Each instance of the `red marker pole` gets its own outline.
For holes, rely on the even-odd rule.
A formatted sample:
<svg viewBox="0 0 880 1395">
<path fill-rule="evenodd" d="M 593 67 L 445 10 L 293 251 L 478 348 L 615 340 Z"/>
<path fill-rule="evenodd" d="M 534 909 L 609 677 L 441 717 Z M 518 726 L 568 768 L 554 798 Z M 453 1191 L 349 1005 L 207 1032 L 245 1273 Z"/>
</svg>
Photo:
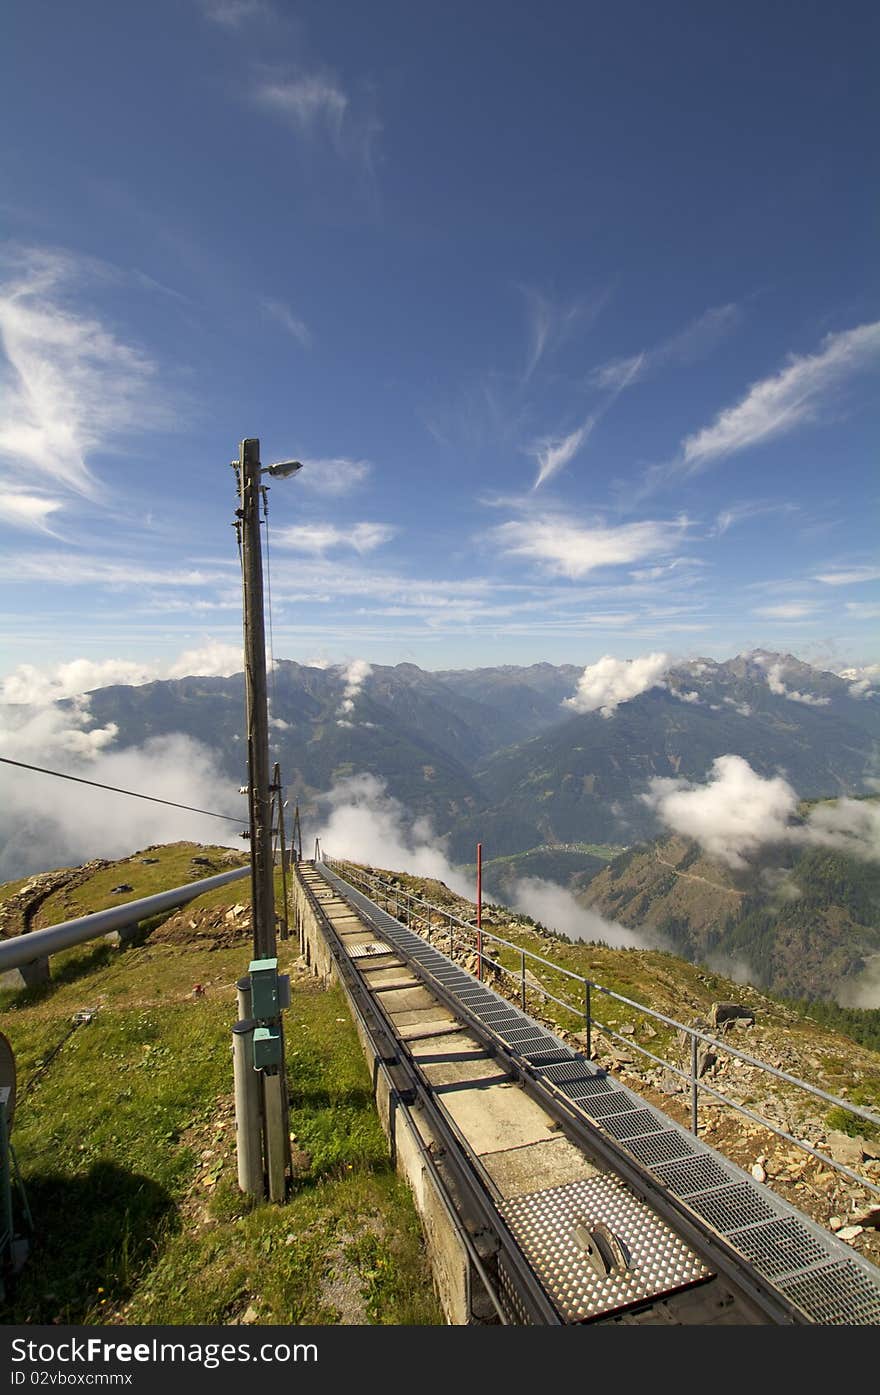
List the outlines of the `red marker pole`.
<svg viewBox="0 0 880 1395">
<path fill-rule="evenodd" d="M 477 974 L 479 981 L 482 981 L 482 844 L 478 842 L 476 852 L 477 878 L 477 901 L 476 912 L 477 934 Z"/>
</svg>

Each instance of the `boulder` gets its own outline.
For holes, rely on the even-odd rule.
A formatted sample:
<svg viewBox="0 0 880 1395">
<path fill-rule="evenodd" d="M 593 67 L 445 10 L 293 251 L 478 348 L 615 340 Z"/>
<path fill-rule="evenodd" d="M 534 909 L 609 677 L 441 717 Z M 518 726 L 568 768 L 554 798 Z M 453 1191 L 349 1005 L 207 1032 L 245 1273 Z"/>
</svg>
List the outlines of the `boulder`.
<svg viewBox="0 0 880 1395">
<path fill-rule="evenodd" d="M 744 1006 L 733 1003 L 713 1003 L 710 1014 L 710 1020 L 712 1028 L 717 1028 L 728 1022 L 739 1020 L 747 1020 L 754 1023 L 755 1017 L 754 1011 Z"/>
</svg>

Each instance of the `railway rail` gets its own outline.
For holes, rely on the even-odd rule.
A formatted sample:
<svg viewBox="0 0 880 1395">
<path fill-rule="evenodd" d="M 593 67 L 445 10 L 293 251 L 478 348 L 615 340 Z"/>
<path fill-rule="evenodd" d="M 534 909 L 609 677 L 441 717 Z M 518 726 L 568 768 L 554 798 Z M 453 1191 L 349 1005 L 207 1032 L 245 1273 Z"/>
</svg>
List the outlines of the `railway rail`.
<svg viewBox="0 0 880 1395">
<path fill-rule="evenodd" d="M 300 863 L 300 886 L 348 995 L 362 1034 L 391 1085 L 394 1106 L 412 1123 L 423 1166 L 435 1182 L 449 1221 L 474 1272 L 474 1320 L 544 1324 L 607 1323 L 880 1325 L 880 1271 L 839 1241 L 488 987 L 325 865 Z"/>
</svg>

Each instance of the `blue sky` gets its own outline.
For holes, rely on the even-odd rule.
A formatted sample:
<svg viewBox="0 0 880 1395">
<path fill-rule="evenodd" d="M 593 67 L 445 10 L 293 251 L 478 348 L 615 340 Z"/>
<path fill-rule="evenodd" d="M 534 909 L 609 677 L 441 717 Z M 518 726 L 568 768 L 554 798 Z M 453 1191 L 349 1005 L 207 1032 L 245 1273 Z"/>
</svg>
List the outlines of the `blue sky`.
<svg viewBox="0 0 880 1395">
<path fill-rule="evenodd" d="M 872 4 L 436 4 L 186 0 L 144 6 L 13 0 L 7 20 L 5 107 L 16 114 L 2 145 L 0 512 L 3 528 L 0 676 L 49 674 L 76 661 L 81 681 L 233 669 L 240 646 L 240 582 L 233 533 L 233 459 L 242 436 L 259 436 L 264 462 L 297 455 L 306 468 L 269 492 L 275 656 L 449 667 L 639 656 L 650 651 L 723 658 L 760 645 L 837 667 L 878 662 L 877 468 L 880 301 L 877 284 L 874 62 L 878 14 Z"/>
</svg>

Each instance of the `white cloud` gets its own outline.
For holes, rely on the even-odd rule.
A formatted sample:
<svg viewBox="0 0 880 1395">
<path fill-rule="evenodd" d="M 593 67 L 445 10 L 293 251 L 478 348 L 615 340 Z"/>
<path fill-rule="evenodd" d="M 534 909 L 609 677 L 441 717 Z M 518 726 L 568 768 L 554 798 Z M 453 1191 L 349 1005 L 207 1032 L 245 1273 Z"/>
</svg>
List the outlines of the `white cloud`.
<svg viewBox="0 0 880 1395">
<path fill-rule="evenodd" d="M 174 679 L 192 676 L 230 676 L 244 671 L 242 646 L 209 640 L 200 648 L 185 651 L 168 664 L 146 663 L 114 658 L 96 661 L 80 658 L 43 669 L 27 664 L 18 665 L 0 684 L 0 702 L 12 705 L 46 706 L 66 698 L 76 697 L 98 688 L 117 685 L 140 686 L 163 678 Z"/>
<path fill-rule="evenodd" d="M 59 665 L 53 669 L 41 670 L 31 665 L 21 664 L 0 684 L 0 699 L 5 704 L 46 705 L 63 699 L 80 695 L 97 688 L 119 684 L 136 686 L 149 682 L 157 676 L 154 667 L 131 661 L 114 659 L 94 661 L 81 658 Z"/>
<path fill-rule="evenodd" d="M 307 458 L 303 460 L 303 470 L 298 477 L 302 487 L 325 497 L 336 497 L 350 492 L 364 482 L 372 468 L 368 461 L 339 457 L 333 458 Z"/>
<path fill-rule="evenodd" d="M 304 347 L 309 347 L 312 341 L 312 337 L 308 327 L 304 321 L 295 315 L 285 303 L 269 298 L 263 298 L 261 304 L 265 315 L 273 319 L 279 324 Z"/>
<path fill-rule="evenodd" d="M 600 567 L 628 564 L 671 549 L 679 542 L 687 521 L 682 519 L 675 523 L 647 521 L 607 527 L 600 523 L 592 527 L 581 527 L 560 516 L 545 515 L 521 521 L 510 521 L 492 530 L 490 535 L 506 553 L 530 558 L 544 565 L 551 574 L 579 578 Z"/>
<path fill-rule="evenodd" d="M 869 582 L 880 579 L 880 568 L 865 565 L 856 567 L 834 569 L 815 575 L 813 579 L 824 584 L 834 586 L 857 584 Z"/>
<path fill-rule="evenodd" d="M 713 761 L 707 784 L 680 779 L 654 778 L 641 798 L 667 827 L 699 843 L 711 857 L 739 870 L 765 845 L 823 846 L 862 860 L 880 860 L 880 803 L 845 798 L 813 807 L 803 821 L 796 821 L 798 795 L 782 776 L 763 778 L 740 756 L 727 753 Z"/>
<path fill-rule="evenodd" d="M 873 619 L 880 618 L 880 603 L 846 602 L 846 609 L 849 613 L 856 616 L 861 619 Z"/>
<path fill-rule="evenodd" d="M 59 757 L 76 756 L 88 761 L 113 742 L 118 732 L 118 727 L 111 723 L 104 727 L 93 727 L 87 696 L 78 696 L 67 708 L 60 708 L 38 699 L 33 703 L 12 702 L 0 708 L 0 749 L 12 758 L 36 760 L 42 765 Z"/>
<path fill-rule="evenodd" d="M 793 603 L 762 607 L 754 609 L 753 614 L 763 618 L 787 620 L 795 620 L 807 618 L 814 614 L 817 608 L 813 603 Z"/>
<path fill-rule="evenodd" d="M 8 552 L 0 556 L 0 575 L 15 581 L 40 581 L 69 585 L 102 585 L 108 588 L 153 586 L 160 587 L 186 587 L 215 586 L 227 582 L 232 572 L 232 562 L 228 573 L 195 568 L 184 570 L 167 567 L 106 561 L 94 556 L 80 556 L 60 550 L 52 552 Z"/>
<path fill-rule="evenodd" d="M 726 704 L 732 706 L 741 716 L 748 717 L 752 715 L 752 709 L 750 705 L 744 702 L 740 703 L 736 699 L 729 697 L 725 697 L 721 700 Z"/>
<path fill-rule="evenodd" d="M 812 695 L 789 689 L 782 679 L 782 675 L 785 671 L 785 663 L 780 661 L 770 664 L 766 669 L 766 676 L 768 687 L 772 693 L 803 705 L 814 706 L 826 706 L 830 704 L 830 698 Z"/>
<path fill-rule="evenodd" d="M 846 855 L 864 860 L 880 861 L 880 802 L 841 798 L 830 804 L 821 804 L 811 809 L 806 821 L 805 841 L 831 848 Z"/>
<path fill-rule="evenodd" d="M 64 254 L 33 250 L 20 255 L 10 278 L 0 288 L 0 345 L 5 360 L 0 368 L 0 455 L 10 467 L 30 475 L 41 474 L 76 494 L 95 500 L 100 493 L 89 463 L 91 455 L 134 430 L 163 419 L 154 389 L 155 367 L 143 353 L 123 343 L 101 323 L 64 303 L 94 267 Z"/>
<path fill-rule="evenodd" d="M 317 831 L 325 855 L 364 863 L 382 868 L 440 880 L 460 894 L 471 898 L 474 890 L 467 875 L 448 861 L 428 819 L 420 817 L 413 820 L 403 805 L 388 793 L 385 781 L 367 773 L 359 773 L 338 783 L 326 797 L 330 812 Z"/>
<path fill-rule="evenodd" d="M 367 677 L 372 673 L 372 667 L 365 659 L 354 659 L 341 668 L 346 683 L 343 694 L 343 698 L 337 710 L 337 715 L 344 719 L 338 725 L 350 726 L 354 724 L 347 720 L 354 709 L 354 700 L 359 694 Z"/>
<path fill-rule="evenodd" d="M 4 767 L 4 797 L 0 812 L 0 879 L 13 879 L 52 866 L 74 865 L 92 857 L 120 857 L 147 845 L 186 839 L 239 846 L 235 822 L 227 822 L 32 772 Z M 236 811 L 233 784 L 217 770 L 213 753 L 186 736 L 175 734 L 150 740 L 142 747 L 109 751 L 116 729 L 79 730 L 82 741 L 76 744 L 77 728 L 57 709 L 45 709 L 16 730 L 18 752 L 25 751 L 47 766 L 60 758 L 63 770 L 100 782 L 221 813 Z M 6 730 L 0 738 L 8 750 Z"/>
<path fill-rule="evenodd" d="M 536 489 L 568 464 L 578 452 L 591 432 L 594 423 L 591 417 L 580 427 L 564 437 L 544 441 L 535 448 L 536 460 L 539 468 L 534 487 Z"/>
<path fill-rule="evenodd" d="M 815 419 L 820 406 L 834 387 L 869 365 L 880 353 L 880 321 L 826 336 L 817 354 L 790 357 L 787 366 L 776 375 L 755 383 L 737 404 L 722 411 L 711 425 L 686 438 L 682 446 L 681 467 L 689 473 L 700 471 L 717 460 L 787 433 L 805 422 Z"/>
<path fill-rule="evenodd" d="M 549 929 L 555 929 L 575 940 L 593 943 L 603 943 L 613 947 L 647 948 L 651 941 L 620 925 L 606 920 L 594 912 L 581 906 L 570 891 L 555 883 L 537 878 L 523 878 L 516 881 L 506 895 L 512 908 L 521 912 L 538 921 Z"/>
<path fill-rule="evenodd" d="M 669 670 L 670 658 L 664 653 L 651 653 L 633 660 L 621 660 L 607 655 L 584 669 L 574 696 L 564 700 L 562 705 L 578 713 L 586 713 L 599 710 L 604 718 L 610 718 L 618 706 L 653 688 L 666 686 L 665 677 Z"/>
<path fill-rule="evenodd" d="M 342 527 L 329 523 L 301 524 L 275 531 L 273 538 L 276 545 L 294 551 L 315 554 L 321 554 L 332 548 L 351 548 L 361 555 L 385 544 L 395 536 L 396 529 L 390 525 L 372 522 L 360 522 L 348 527 Z"/>
<path fill-rule="evenodd" d="M 849 683 L 849 695 L 855 698 L 862 698 L 871 695 L 880 688 L 880 663 L 861 667 L 853 667 L 837 671 L 838 675 Z"/>
<path fill-rule="evenodd" d="M 718 757 L 713 763 L 708 783 L 701 786 L 685 780 L 655 778 L 650 781 L 648 793 L 640 796 L 667 827 L 699 843 L 709 855 L 736 869 L 746 867 L 748 858 L 764 844 L 783 842 L 788 839 L 789 823 L 797 808 L 797 794 L 782 776 L 766 779 L 758 775 L 742 757 L 729 754 Z"/>
<path fill-rule="evenodd" d="M 173 679 L 191 676 L 231 676 L 244 671 L 243 650 L 240 645 L 233 645 L 217 641 L 208 641 L 203 647 L 183 652 L 169 667 L 164 676 Z"/>
<path fill-rule="evenodd" d="M 670 689 L 671 695 L 684 703 L 695 705 L 701 705 L 702 701 L 698 693 L 692 690 L 686 690 Z"/>
<path fill-rule="evenodd" d="M 36 495 L 4 489 L 0 485 L 0 517 L 13 527 L 21 528 L 26 530 L 52 534 L 52 530 L 49 526 L 50 515 L 58 511 L 62 506 L 61 500 L 44 495 Z"/>
</svg>

